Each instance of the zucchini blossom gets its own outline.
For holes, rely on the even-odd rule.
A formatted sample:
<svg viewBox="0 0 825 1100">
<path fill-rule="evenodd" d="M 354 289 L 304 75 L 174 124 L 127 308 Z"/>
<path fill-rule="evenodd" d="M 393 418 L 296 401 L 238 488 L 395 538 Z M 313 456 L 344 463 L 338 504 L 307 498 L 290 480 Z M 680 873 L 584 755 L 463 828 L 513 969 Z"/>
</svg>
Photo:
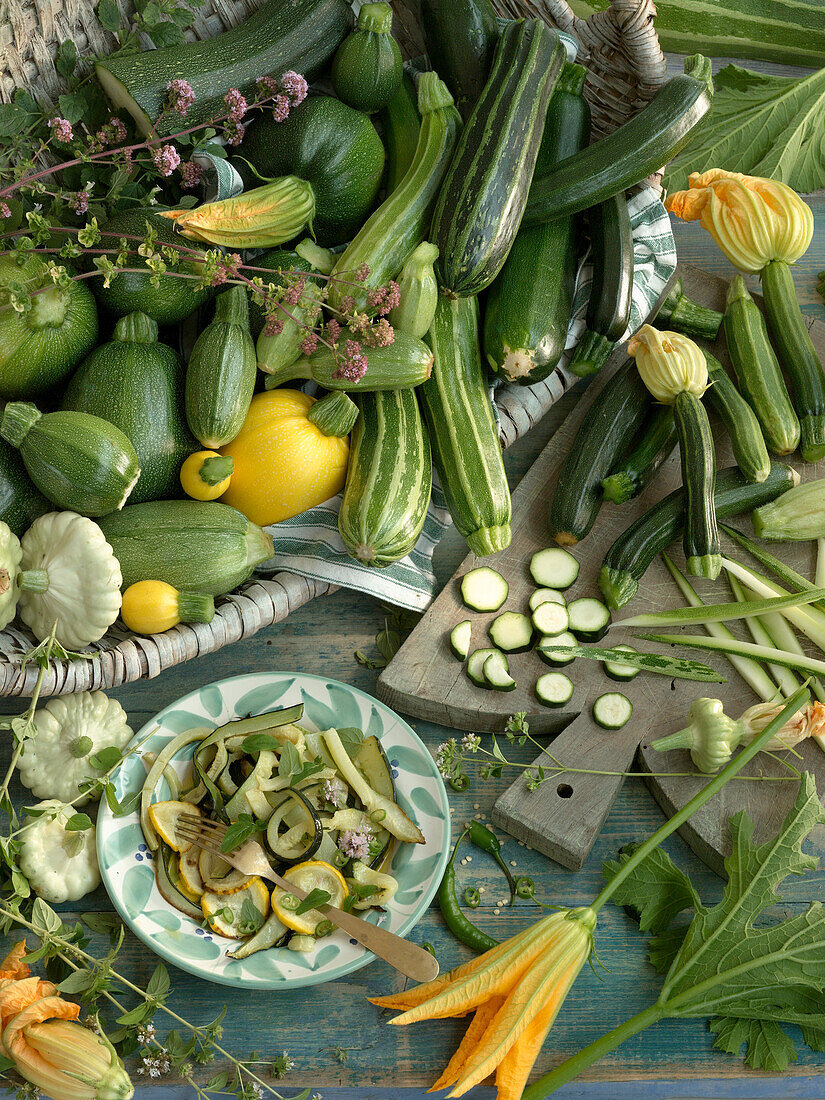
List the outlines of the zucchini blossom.
<svg viewBox="0 0 825 1100">
<path fill-rule="evenodd" d="M 237 196 L 204 204 L 195 208 L 160 212 L 163 216 L 172 220 L 180 233 L 188 238 L 236 249 L 275 247 L 291 239 L 312 223 L 315 210 L 315 197 L 311 184 L 294 176 L 283 176 Z"/>
<path fill-rule="evenodd" d="M 683 335 L 668 331 L 661 331 L 646 324 L 632 337 L 627 346 L 628 355 L 635 358 L 638 371 L 646 387 L 655 399 L 663 404 L 672 405 L 680 393 L 687 392 L 699 398 L 703 395 L 709 384 L 707 364 L 704 354 L 694 341 Z"/>
<path fill-rule="evenodd" d="M 760 273 L 769 262 L 777 259 L 791 265 L 804 254 L 811 242 L 814 223 L 811 209 L 790 187 L 778 181 L 710 168 L 707 172 L 690 174 L 688 190 L 676 192 L 668 197 L 666 204 L 668 211 L 687 221 L 699 220 L 702 227 L 709 232 L 727 258 L 742 272 Z"/>
<path fill-rule="evenodd" d="M 11 1060 L 22 1077 L 54 1100 L 129 1100 L 134 1094 L 134 1089 L 114 1048 L 105 1037 L 76 1022 L 80 1011 L 79 1005 L 62 999 L 54 983 L 29 976 L 29 968 L 22 960 L 26 943 L 18 943 L 0 966 L 0 1052 Z"/>
<path fill-rule="evenodd" d="M 660 752 L 678 748 L 688 748 L 694 764 L 702 772 L 711 774 L 727 763 L 736 748 L 752 741 L 780 712 L 785 703 L 761 702 L 747 709 L 738 720 L 725 715 L 722 702 L 718 699 L 698 698 L 691 706 L 688 713 L 689 725 L 682 730 L 653 742 L 652 747 Z M 798 711 L 763 748 L 767 751 L 790 748 L 809 737 L 814 737 L 821 747 L 825 747 L 825 707 L 817 701 Z"/>
</svg>

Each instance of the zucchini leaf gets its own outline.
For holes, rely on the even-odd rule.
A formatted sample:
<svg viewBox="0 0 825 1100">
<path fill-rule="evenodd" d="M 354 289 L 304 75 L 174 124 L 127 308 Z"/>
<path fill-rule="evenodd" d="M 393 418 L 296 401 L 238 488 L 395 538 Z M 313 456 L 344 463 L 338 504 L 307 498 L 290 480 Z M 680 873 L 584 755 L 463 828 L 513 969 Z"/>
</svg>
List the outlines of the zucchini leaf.
<svg viewBox="0 0 825 1100">
<path fill-rule="evenodd" d="M 667 166 L 663 184 L 671 192 L 688 187 L 688 174 L 715 167 L 778 180 L 803 193 L 815 191 L 825 186 L 825 69 L 800 79 L 755 73 L 736 65 L 728 65 L 715 76 L 713 103 L 710 111 L 698 124 L 689 145 Z"/>
<path fill-rule="evenodd" d="M 777 836 L 760 845 L 753 844 L 753 823 L 744 812 L 731 817 L 732 854 L 725 860 L 728 879 L 720 903 L 706 908 L 688 879 L 664 852 L 655 849 L 616 890 L 612 900 L 636 913 L 642 930 L 656 933 L 651 941 L 650 958 L 657 969 L 669 967 L 657 1005 L 667 1017 L 709 1017 L 717 1048 L 736 1055 L 746 1045 L 746 1062 L 754 1068 L 778 1073 L 798 1058 L 794 1044 L 780 1024 L 795 1024 L 801 1028 L 804 1042 L 816 1051 L 825 1048 L 825 909 L 818 903 L 777 923 L 755 922 L 782 899 L 776 891 L 789 875 L 801 876 L 818 865 L 815 857 L 802 853 L 802 843 L 814 827 L 825 820 L 812 775 L 803 774 L 796 799 Z M 633 852 L 626 849 L 617 860 L 605 862 L 602 873 L 610 881 Z M 686 908 L 693 908 L 693 918 L 687 929 L 672 922 Z"/>
</svg>

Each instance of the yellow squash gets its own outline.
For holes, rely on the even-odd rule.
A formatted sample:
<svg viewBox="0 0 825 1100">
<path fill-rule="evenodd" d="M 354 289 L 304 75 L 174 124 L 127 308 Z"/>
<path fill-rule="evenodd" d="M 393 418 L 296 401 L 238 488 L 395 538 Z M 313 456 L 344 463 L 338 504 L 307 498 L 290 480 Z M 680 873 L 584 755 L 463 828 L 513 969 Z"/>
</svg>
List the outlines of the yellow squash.
<svg viewBox="0 0 825 1100">
<path fill-rule="evenodd" d="M 221 449 L 221 454 L 233 458 L 233 471 L 231 481 L 221 500 L 241 511 L 248 518 L 262 527 L 285 520 L 333 497 L 344 487 L 349 454 L 348 434 L 358 415 L 357 407 L 344 392 L 330 393 L 319 401 L 299 391 L 287 389 L 277 389 L 255 395 L 244 425 L 234 440 Z"/>
</svg>

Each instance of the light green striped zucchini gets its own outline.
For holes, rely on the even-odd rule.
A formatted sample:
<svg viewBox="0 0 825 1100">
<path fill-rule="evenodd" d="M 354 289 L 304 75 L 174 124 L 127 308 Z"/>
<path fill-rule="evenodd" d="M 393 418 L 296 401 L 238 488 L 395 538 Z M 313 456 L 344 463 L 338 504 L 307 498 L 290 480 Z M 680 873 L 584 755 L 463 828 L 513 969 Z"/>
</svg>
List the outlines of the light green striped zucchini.
<svg viewBox="0 0 825 1100">
<path fill-rule="evenodd" d="M 355 398 L 360 414 L 351 435 L 347 479 L 339 515 L 339 531 L 349 553 L 363 564 L 382 568 L 406 556 L 418 541 L 430 500 L 432 477 L 430 446 L 413 389 L 360 394 Z"/>
<path fill-rule="evenodd" d="M 439 295 L 435 316 L 426 339 L 433 352 L 433 374 L 419 390 L 432 448 L 434 465 L 438 472 L 452 518 L 475 554 L 482 556 L 500 551 L 510 544 L 511 499 L 479 347 L 479 307 L 475 297 L 455 298 Z"/>
</svg>

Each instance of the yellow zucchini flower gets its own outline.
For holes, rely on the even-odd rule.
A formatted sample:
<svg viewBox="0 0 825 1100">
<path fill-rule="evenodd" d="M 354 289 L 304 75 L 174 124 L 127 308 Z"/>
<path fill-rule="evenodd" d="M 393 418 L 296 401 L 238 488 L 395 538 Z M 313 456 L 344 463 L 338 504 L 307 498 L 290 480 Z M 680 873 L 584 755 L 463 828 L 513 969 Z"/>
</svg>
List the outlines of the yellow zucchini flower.
<svg viewBox="0 0 825 1100">
<path fill-rule="evenodd" d="M 687 392 L 699 398 L 703 395 L 709 384 L 706 358 L 700 348 L 689 338 L 674 332 L 658 330 L 645 324 L 627 344 L 628 355 L 635 358 L 638 371 L 646 387 L 656 400 L 667 405 L 673 404 L 680 393 Z"/>
<path fill-rule="evenodd" d="M 772 260 L 781 260 L 788 264 L 796 262 L 807 250 L 813 235 L 813 216 L 810 208 L 788 185 L 774 180 L 711 168 L 707 172 L 690 174 L 688 190 L 676 192 L 668 197 L 666 204 L 668 211 L 687 221 L 699 220 L 702 227 L 709 232 L 727 258 L 740 270 L 747 273 L 758 273 Z"/>
<path fill-rule="evenodd" d="M 546 1037 L 572 985 L 591 952 L 597 912 L 589 908 L 559 910 L 469 962 L 425 984 L 393 996 L 372 998 L 372 1004 L 405 1011 L 389 1022 L 398 1026 L 422 1020 L 474 1015 L 454 1056 L 429 1091 L 451 1088 L 450 1097 L 460 1097 L 495 1071 L 498 1100 L 520 1100 L 531 1070 Z"/>
<path fill-rule="evenodd" d="M 23 942 L 15 946 L 0 967 L 0 1052 L 12 1060 L 21 1076 L 54 1100 L 130 1100 L 135 1092 L 116 1052 L 107 1039 L 76 1022 L 80 1009 L 79 1005 L 63 1000 L 53 983 L 29 976 L 29 967 L 20 960 L 26 949 Z"/>
<path fill-rule="evenodd" d="M 161 211 L 161 215 L 172 220 L 182 235 L 188 238 L 236 249 L 275 247 L 293 238 L 312 222 L 315 209 L 315 199 L 312 187 L 308 182 L 292 176 L 284 176 L 232 198 L 207 203 L 192 209 Z"/>
</svg>

